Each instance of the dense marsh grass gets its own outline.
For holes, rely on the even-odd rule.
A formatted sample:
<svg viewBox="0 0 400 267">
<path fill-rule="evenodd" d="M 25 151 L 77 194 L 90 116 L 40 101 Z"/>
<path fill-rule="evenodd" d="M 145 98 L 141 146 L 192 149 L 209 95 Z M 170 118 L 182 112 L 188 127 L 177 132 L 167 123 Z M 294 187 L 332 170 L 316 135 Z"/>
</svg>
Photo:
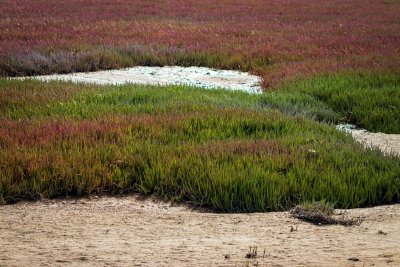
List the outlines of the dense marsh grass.
<svg viewBox="0 0 400 267">
<path fill-rule="evenodd" d="M 44 50 L 27 52 L 4 56 L 0 56 L 0 76 L 29 76 L 56 73 L 85 72 L 112 69 L 123 68 L 131 66 L 166 66 L 166 65 L 214 67 L 220 69 L 239 69 L 245 71 L 255 71 L 264 69 L 273 64 L 270 57 L 261 55 L 257 57 L 250 58 L 243 55 L 236 55 L 228 53 L 195 52 L 185 49 L 175 49 L 160 46 L 156 47 L 136 45 L 116 47 L 104 46 L 93 47 L 89 49 L 83 47 L 75 48 L 69 51 L 48 51 Z"/>
<path fill-rule="evenodd" d="M 364 72 L 357 72 L 355 73 L 340 73 L 316 76 L 308 79 L 299 79 L 294 81 L 288 82 L 280 87 L 278 91 L 270 94 L 265 94 L 264 99 L 266 105 L 279 109 L 284 112 L 291 114 L 302 114 L 314 117 L 321 121 L 340 123 L 350 123 L 373 132 L 395 133 L 400 134 L 400 73 Z"/>
<path fill-rule="evenodd" d="M 72 118 L 77 119 L 98 118 L 106 115 L 147 113 L 151 114 L 165 112 L 207 111 L 216 107 L 221 108 L 242 108 L 257 109 L 262 108 L 262 102 L 258 103 L 258 97 L 241 91 L 217 90 L 209 90 L 200 88 L 184 86 L 168 86 L 164 87 L 139 85 L 107 86 L 85 85 L 78 85 L 71 83 L 61 83 L 56 81 L 47 83 L 34 80 L 21 81 L 0 79 L 0 119 L 13 119 L 18 120 L 56 118 Z M 190 93 L 188 94 L 186 89 L 190 89 Z"/>
<path fill-rule="evenodd" d="M 137 65 L 156 66 L 161 65 L 200 66 L 251 71 L 263 77 L 265 88 L 276 86 L 281 81 L 296 77 L 345 70 L 399 70 L 400 66 L 400 23 L 399 19 L 400 5 L 387 3 L 383 0 L 371 1 L 326 0 L 322 2 L 318 0 L 297 1 L 287 0 L 222 1 L 206 0 L 201 1 L 193 0 L 180 1 L 174 0 L 155 1 L 152 5 L 143 0 L 122 0 L 112 4 L 106 1 L 73 0 L 66 2 L 48 0 L 38 1 L 20 1 L 6 0 L 0 9 L 3 18 L 0 22 L 0 76 L 14 76 L 83 71 L 92 71 L 100 69 L 120 68 Z"/>
<path fill-rule="evenodd" d="M 268 92 L 260 96 L 251 95 L 241 92 L 230 92 L 222 90 L 211 90 L 205 95 L 202 89 L 192 87 L 190 95 L 179 86 L 169 86 L 161 90 L 156 86 L 135 86 L 136 90 L 132 92 L 131 85 L 119 86 L 117 90 L 113 86 L 103 87 L 92 85 L 77 86 L 73 84 L 55 83 L 43 83 L 33 80 L 26 83 L 17 83 L 11 80 L 0 80 L 0 118 L 21 119 L 52 117 L 59 117 L 83 119 L 95 118 L 106 112 L 125 114 L 189 111 L 204 111 L 215 107 L 224 108 L 245 108 L 254 110 L 270 108 L 279 110 L 288 115 L 299 115 L 327 123 L 350 123 L 373 132 L 400 133 L 400 75 L 396 73 L 364 72 L 342 73 L 316 76 L 284 83 L 277 90 Z M 71 101 L 64 101 L 71 97 Z"/>
<path fill-rule="evenodd" d="M 136 65 L 149 66 L 179 65 L 184 66 L 201 66 L 248 71 L 261 75 L 266 94 L 257 95 L 219 90 L 212 91 L 180 86 L 100 86 L 53 82 L 23 81 L 0 79 L 0 202 L 10 203 L 17 200 L 70 195 L 115 194 L 134 192 L 157 195 L 180 201 L 187 201 L 226 212 L 242 212 L 283 210 L 302 202 L 324 200 L 343 208 L 398 202 L 400 193 L 400 161 L 398 157 L 384 155 L 377 150 L 365 149 L 345 134 L 334 129 L 334 124 L 348 122 L 372 131 L 400 134 L 400 78 L 399 74 L 400 5 L 395 1 L 308 0 L 304 1 L 275 0 L 235 1 L 163 1 L 162 5 L 150 4 L 143 0 L 110 2 L 81 0 L 63 1 L 7 1 L 0 8 L 0 76 L 19 76 L 122 68 Z M 354 72 L 314 76 L 323 73 L 335 73 L 342 70 Z M 380 70 L 386 73 L 365 72 Z"/>
<path fill-rule="evenodd" d="M 329 125 L 298 114 L 290 115 L 265 105 L 265 96 L 218 90 L 208 90 L 177 86 L 162 87 L 129 85 L 116 87 L 84 86 L 67 83 L 6 80 L 0 80 L 0 94 L 7 104 L 0 107 L 0 200 L 9 203 L 22 199 L 32 199 L 70 195 L 119 194 L 134 192 L 157 195 L 178 201 L 186 201 L 225 212 L 244 212 L 285 210 L 297 204 L 307 201 L 324 200 L 335 203 L 335 207 L 347 208 L 396 202 L 400 200 L 400 158 L 392 156 L 386 156 L 376 150 L 366 149 L 353 141 L 351 137 Z"/>
</svg>

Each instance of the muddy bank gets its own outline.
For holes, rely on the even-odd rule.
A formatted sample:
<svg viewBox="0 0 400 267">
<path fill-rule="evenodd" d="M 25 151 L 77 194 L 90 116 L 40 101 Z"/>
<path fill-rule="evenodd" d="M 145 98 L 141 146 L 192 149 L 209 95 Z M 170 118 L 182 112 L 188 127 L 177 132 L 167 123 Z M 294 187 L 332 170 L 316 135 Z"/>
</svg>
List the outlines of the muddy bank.
<svg viewBox="0 0 400 267">
<path fill-rule="evenodd" d="M 292 266 L 306 265 L 311 266 L 376 266 L 389 264 L 395 266 L 400 265 L 400 205 L 349 210 L 348 215 L 366 217 L 360 226 L 347 227 L 341 226 L 316 226 L 291 218 L 287 212 L 282 212 L 247 214 L 217 214 L 194 211 L 185 206 L 174 206 L 168 203 L 156 202 L 150 199 L 142 200 L 134 197 L 69 200 L 65 201 L 51 201 L 0 206 L 0 266 L 95 266 L 244 266 L 248 263 L 252 266 L 257 263 L 261 266 L 281 265 Z M 245 258 L 250 246 L 257 246 L 258 256 L 255 260 Z"/>
</svg>

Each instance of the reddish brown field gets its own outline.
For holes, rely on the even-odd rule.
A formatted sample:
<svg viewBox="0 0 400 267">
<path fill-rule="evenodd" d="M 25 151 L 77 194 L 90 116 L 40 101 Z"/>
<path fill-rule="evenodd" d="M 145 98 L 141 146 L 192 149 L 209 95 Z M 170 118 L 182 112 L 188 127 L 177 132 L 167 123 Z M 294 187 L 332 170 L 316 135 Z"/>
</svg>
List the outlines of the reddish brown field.
<svg viewBox="0 0 400 267">
<path fill-rule="evenodd" d="M 92 51 L 101 47 L 131 51 L 133 46 L 136 53 L 147 53 L 159 56 L 157 60 L 153 60 L 147 65 L 168 64 L 188 65 L 192 63 L 200 65 L 251 70 L 264 75 L 267 85 L 294 75 L 348 69 L 398 69 L 400 65 L 400 5 L 399 1 L 337 0 L 320 0 L 294 1 L 290 0 L 216 1 L 211 0 L 199 1 L 192 0 L 184 1 L 171 0 L 161 1 L 136 0 L 102 1 L 77 0 L 67 1 L 40 0 L 34 1 L 19 1 L 5 0 L 0 6 L 0 55 L 2 55 L 2 75 L 16 75 L 118 67 L 143 63 L 141 60 L 122 61 L 114 56 L 108 56 L 105 63 L 101 52 L 88 58 L 93 61 L 101 57 L 96 66 L 86 67 L 68 66 L 59 70 L 50 68 L 60 60 L 48 53 L 71 52 L 57 57 L 73 57 L 84 51 Z M 5 67 L 11 56 L 16 66 L 35 65 L 34 71 L 24 71 L 23 66 L 16 72 Z M 193 54 L 195 58 L 201 56 L 202 60 L 194 61 L 187 58 L 177 60 L 177 54 Z M 204 60 L 204 57 L 219 56 L 218 60 Z M 162 57 L 169 58 L 165 62 L 159 59 Z M 42 57 L 49 57 L 51 62 L 46 61 Z M 72 65 L 82 64 L 72 60 Z"/>
</svg>

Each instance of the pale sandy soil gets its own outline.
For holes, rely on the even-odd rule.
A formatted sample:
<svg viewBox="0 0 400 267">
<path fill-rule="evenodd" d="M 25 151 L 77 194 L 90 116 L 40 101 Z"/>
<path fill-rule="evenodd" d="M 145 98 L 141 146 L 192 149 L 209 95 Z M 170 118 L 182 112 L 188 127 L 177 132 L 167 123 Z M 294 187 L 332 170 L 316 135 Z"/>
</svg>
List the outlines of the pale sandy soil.
<svg viewBox="0 0 400 267">
<path fill-rule="evenodd" d="M 377 147 L 384 152 L 388 154 L 394 154 L 400 156 L 400 135 L 398 134 L 373 133 L 361 130 L 353 130 L 352 133 L 353 138 L 369 147 Z"/>
<path fill-rule="evenodd" d="M 90 83 L 105 85 L 109 84 L 114 85 L 120 85 L 128 83 L 141 84 L 164 85 L 175 85 L 179 84 L 188 85 L 210 89 L 215 88 L 221 88 L 244 91 L 250 93 L 261 93 L 262 89 L 260 85 L 261 79 L 260 77 L 244 72 L 229 70 L 220 70 L 203 67 L 182 67 L 176 66 L 154 67 L 137 66 L 135 67 L 117 70 L 112 70 L 92 72 L 82 73 L 60 74 L 20 78 L 18 79 L 32 78 L 47 81 L 54 80 Z"/>
<path fill-rule="evenodd" d="M 345 125 L 338 125 L 337 128 L 345 131 L 351 134 L 354 139 L 362 144 L 367 147 L 376 147 L 382 151 L 386 154 L 392 154 L 400 156 L 400 134 L 395 134 L 375 133 L 366 131 L 366 130 L 354 128 L 352 125 L 347 124 Z"/>
<path fill-rule="evenodd" d="M 288 212 L 249 214 L 217 214 L 195 211 L 186 206 L 174 206 L 168 203 L 150 200 L 139 200 L 138 197 L 110 198 L 24 203 L 0 207 L 0 266 L 7 266 L 247 266 L 305 266 L 400 266 L 400 205 L 385 206 L 347 211 L 350 217 L 366 217 L 360 226 L 345 227 L 336 225 L 330 226 L 315 226 L 290 217 Z M 245 259 L 250 246 L 257 246 L 259 258 L 254 259 Z M 349 260 L 352 257 L 359 261 Z"/>
</svg>

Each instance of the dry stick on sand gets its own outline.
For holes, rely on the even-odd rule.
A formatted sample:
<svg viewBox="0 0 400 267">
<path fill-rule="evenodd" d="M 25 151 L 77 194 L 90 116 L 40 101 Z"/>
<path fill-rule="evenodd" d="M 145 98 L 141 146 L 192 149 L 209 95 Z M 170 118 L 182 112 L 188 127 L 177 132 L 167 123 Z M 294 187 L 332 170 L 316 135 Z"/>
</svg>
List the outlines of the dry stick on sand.
<svg viewBox="0 0 400 267">
<path fill-rule="evenodd" d="M 337 224 L 347 226 L 360 225 L 363 220 L 361 217 L 350 219 L 344 218 L 344 216 L 340 217 L 334 217 L 335 213 L 333 208 L 328 207 L 326 204 L 320 202 L 316 202 L 310 205 L 302 205 L 304 206 L 299 205 L 291 209 L 290 212 L 291 216 L 301 220 L 306 221 L 318 225 L 328 225 Z"/>
</svg>

